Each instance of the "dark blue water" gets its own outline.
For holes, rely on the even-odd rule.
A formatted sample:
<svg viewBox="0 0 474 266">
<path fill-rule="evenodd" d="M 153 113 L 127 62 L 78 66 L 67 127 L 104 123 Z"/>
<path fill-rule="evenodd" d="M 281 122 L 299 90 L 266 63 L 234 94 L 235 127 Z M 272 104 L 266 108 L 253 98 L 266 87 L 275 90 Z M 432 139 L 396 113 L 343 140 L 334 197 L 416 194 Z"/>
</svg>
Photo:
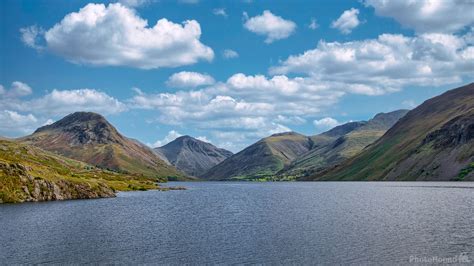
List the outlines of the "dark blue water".
<svg viewBox="0 0 474 266">
<path fill-rule="evenodd" d="M 380 264 L 407 263 L 412 258 L 434 257 L 449 258 L 465 253 L 473 264 L 474 258 L 474 183 L 236 183 L 195 182 L 197 183 L 178 183 L 189 190 L 164 192 L 154 191 L 120 193 L 117 198 L 107 199 L 0 205 L 0 263 L 151 263 L 155 264 L 184 263 L 304 263 L 313 264 L 354 263 L 358 264 L 369 262 Z"/>
</svg>

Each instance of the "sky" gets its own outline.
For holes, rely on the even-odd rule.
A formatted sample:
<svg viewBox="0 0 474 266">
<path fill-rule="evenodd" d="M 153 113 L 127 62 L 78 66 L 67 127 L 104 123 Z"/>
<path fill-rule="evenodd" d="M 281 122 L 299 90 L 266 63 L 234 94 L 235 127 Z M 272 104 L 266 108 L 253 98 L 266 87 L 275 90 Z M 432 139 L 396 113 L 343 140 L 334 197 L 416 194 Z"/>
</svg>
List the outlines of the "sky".
<svg viewBox="0 0 474 266">
<path fill-rule="evenodd" d="M 79 111 L 90 111 L 102 114 L 125 136 L 136 139 L 152 147 L 161 146 L 181 135 L 189 135 L 236 152 L 266 136 L 276 133 L 294 131 L 308 135 L 318 134 L 345 122 L 371 119 L 376 113 L 413 108 L 429 98 L 474 81 L 474 0 L 393 1 L 373 0 L 272 1 L 136 0 L 110 1 L 2 0 L 0 7 L 0 136 L 17 137 L 30 134 L 37 128 L 57 121 L 67 114 Z"/>
</svg>

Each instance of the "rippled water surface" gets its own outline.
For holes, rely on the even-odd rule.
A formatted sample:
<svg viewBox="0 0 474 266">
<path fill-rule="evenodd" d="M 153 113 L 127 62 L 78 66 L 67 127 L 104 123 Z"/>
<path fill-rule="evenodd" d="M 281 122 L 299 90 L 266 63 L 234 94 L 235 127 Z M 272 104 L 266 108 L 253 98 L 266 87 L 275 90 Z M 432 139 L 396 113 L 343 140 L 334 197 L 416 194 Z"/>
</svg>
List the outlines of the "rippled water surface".
<svg viewBox="0 0 474 266">
<path fill-rule="evenodd" d="M 106 199 L 0 205 L 0 263 L 226 263 L 357 263 L 372 262 L 377 264 L 390 263 L 407 263 L 412 258 L 434 257 L 449 258 L 465 253 L 474 264 L 474 183 L 331 183 L 296 182 L 284 183 L 195 182 L 191 183 L 168 184 L 186 186 L 189 190 L 161 192 L 157 191 L 119 193 L 118 198 Z"/>
</svg>

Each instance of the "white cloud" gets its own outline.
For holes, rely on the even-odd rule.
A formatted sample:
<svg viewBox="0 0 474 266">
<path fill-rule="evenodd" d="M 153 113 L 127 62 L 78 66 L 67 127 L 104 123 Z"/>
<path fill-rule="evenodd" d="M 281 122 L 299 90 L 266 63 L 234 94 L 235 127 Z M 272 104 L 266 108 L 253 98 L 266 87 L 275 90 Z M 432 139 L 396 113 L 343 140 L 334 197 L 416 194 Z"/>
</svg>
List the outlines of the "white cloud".
<svg viewBox="0 0 474 266">
<path fill-rule="evenodd" d="M 437 86 L 457 83 L 470 74 L 474 68 L 474 49 L 473 44 L 468 37 L 470 33 L 462 36 L 443 34 L 424 34 L 413 37 L 407 37 L 397 34 L 382 34 L 376 39 L 345 42 L 328 42 L 320 41 L 316 48 L 305 52 L 303 54 L 291 56 L 277 66 L 270 69 L 270 74 L 278 74 L 299 73 L 307 75 L 315 82 L 319 82 L 323 84 L 332 84 L 333 88 L 338 87 L 348 92 L 369 95 L 376 95 L 399 90 L 406 86 Z"/>
<path fill-rule="evenodd" d="M 288 38 L 296 29 L 296 24 L 290 20 L 286 20 L 279 16 L 275 15 L 268 10 L 265 10 L 262 15 L 259 15 L 248 19 L 248 14 L 244 13 L 245 22 L 244 23 L 244 27 L 248 30 L 259 35 L 266 36 L 265 43 L 271 43 L 277 40 Z"/>
<path fill-rule="evenodd" d="M 341 33 L 346 34 L 347 34 L 351 33 L 353 29 L 357 27 L 360 23 L 360 22 L 358 18 L 359 10 L 354 8 L 352 8 L 349 10 L 344 11 L 341 15 L 337 20 L 332 22 L 331 27 L 334 28 L 338 29 Z"/>
<path fill-rule="evenodd" d="M 400 1 L 364 0 L 365 6 L 372 6 L 378 16 L 389 17 L 393 18 L 403 26 L 414 29 L 419 33 L 428 32 L 445 32 L 449 33 L 457 31 L 474 24 L 474 2 L 470 0 L 420 0 Z"/>
<path fill-rule="evenodd" d="M 55 90 L 50 93 L 40 98 L 28 102 L 27 104 L 33 106 L 32 109 L 38 112 L 59 115 L 63 115 L 78 111 L 88 111 L 97 112 L 105 115 L 110 114 L 118 113 L 126 110 L 126 106 L 116 99 L 103 92 L 91 89 L 61 90 Z"/>
<path fill-rule="evenodd" d="M 325 130 L 333 128 L 341 124 L 341 123 L 336 120 L 336 119 L 330 117 L 326 117 L 318 120 L 314 120 L 313 123 L 315 126 L 316 127 L 321 130 Z"/>
<path fill-rule="evenodd" d="M 214 84 L 215 82 L 214 78 L 210 75 L 193 72 L 181 71 L 183 72 L 176 73 L 169 77 L 169 78 L 166 83 L 168 87 L 179 88 L 194 88 L 199 86 L 208 85 Z"/>
<path fill-rule="evenodd" d="M 308 28 L 312 30 L 317 30 L 315 29 L 319 28 L 319 24 L 318 24 L 316 19 L 315 18 L 311 18 L 310 25 L 309 23 Z"/>
<path fill-rule="evenodd" d="M 0 113 L 0 136 L 15 137 L 31 133 L 40 125 L 40 121 L 31 113 L 24 115 L 14 111 L 8 110 L 2 110 Z"/>
<path fill-rule="evenodd" d="M 203 130 L 211 133 L 212 138 L 218 146 L 222 146 L 235 151 L 263 137 L 276 133 L 290 131 L 289 125 L 300 125 L 305 122 L 305 117 L 316 115 L 320 110 L 335 103 L 344 93 L 322 84 L 315 84 L 310 80 L 302 78 L 289 78 L 285 76 L 266 77 L 262 75 L 247 75 L 239 73 L 232 76 L 225 82 L 219 82 L 211 86 L 199 90 L 179 91 L 172 93 L 160 93 L 156 94 L 138 93 L 130 100 L 130 108 L 157 110 L 155 121 L 165 124 L 170 125 L 191 127 L 198 130 Z M 228 139 L 236 135 L 240 135 L 239 139 Z"/>
<path fill-rule="evenodd" d="M 166 67 L 174 67 L 193 64 L 201 60 L 212 60 L 214 55 L 213 50 L 200 42 L 201 29 L 199 23 L 194 20 L 188 20 L 179 25 L 164 18 L 157 21 L 154 26 L 149 27 L 148 22 L 137 15 L 135 10 L 117 3 L 107 5 L 101 4 L 89 4 L 77 11 L 67 15 L 58 23 L 44 33 L 47 50 L 77 64 L 84 64 L 102 66 L 126 66 L 144 69 L 152 69 Z"/>
<path fill-rule="evenodd" d="M 236 51 L 229 49 L 225 49 L 222 54 L 222 55 L 225 59 L 229 59 L 238 58 L 239 56 L 239 55 Z"/>
<path fill-rule="evenodd" d="M 167 135 L 161 140 L 157 140 L 152 146 L 154 148 L 163 146 L 174 140 L 179 137 L 184 136 L 178 132 L 174 130 L 170 130 Z"/>
<path fill-rule="evenodd" d="M 29 95 L 32 93 L 32 89 L 25 83 L 18 81 L 14 81 L 11 86 L 9 93 L 10 94 L 13 96 L 15 96 L 20 97 Z"/>
<path fill-rule="evenodd" d="M 19 99 L 0 99 L 0 110 L 12 110 L 24 112 L 32 112 L 36 114 L 51 115 L 62 116 L 77 111 L 88 111 L 97 112 L 105 115 L 110 114 L 118 113 L 126 110 L 126 105 L 122 103 L 118 100 L 106 94 L 106 93 L 91 89 L 63 90 L 54 90 L 41 97 L 23 101 Z"/>
<path fill-rule="evenodd" d="M 212 11 L 214 15 L 219 16 L 228 17 L 228 15 L 225 10 L 225 8 L 214 8 L 216 9 L 212 9 L 214 10 Z"/>
<path fill-rule="evenodd" d="M 1 84 L 0 87 L 0 95 L 1 95 L 5 98 L 14 98 L 23 97 L 32 94 L 32 90 L 30 86 L 27 84 L 19 81 L 15 81 L 11 83 L 10 89 L 6 90 Z"/>
</svg>

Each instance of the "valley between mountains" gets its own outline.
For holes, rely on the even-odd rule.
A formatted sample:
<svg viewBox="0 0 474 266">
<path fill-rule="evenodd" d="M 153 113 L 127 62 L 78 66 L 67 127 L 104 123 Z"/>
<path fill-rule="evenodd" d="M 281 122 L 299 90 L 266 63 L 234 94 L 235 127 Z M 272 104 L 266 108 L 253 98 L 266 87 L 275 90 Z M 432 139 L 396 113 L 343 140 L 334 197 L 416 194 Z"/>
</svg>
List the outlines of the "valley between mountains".
<svg viewBox="0 0 474 266">
<path fill-rule="evenodd" d="M 317 135 L 307 136 L 294 132 L 278 133 L 262 139 L 236 154 L 190 136 L 182 136 L 161 147 L 152 149 L 136 140 L 124 136 L 100 114 L 85 112 L 73 113 L 54 123 L 37 129 L 33 134 L 15 139 L 0 138 L 0 203 L 17 202 L 113 197 L 116 191 L 160 189 L 159 183 L 170 181 L 198 180 L 229 181 L 397 181 L 474 181 L 474 84 L 471 83 L 428 100 L 413 110 L 401 110 L 377 114 L 368 121 L 349 122 Z"/>
</svg>

